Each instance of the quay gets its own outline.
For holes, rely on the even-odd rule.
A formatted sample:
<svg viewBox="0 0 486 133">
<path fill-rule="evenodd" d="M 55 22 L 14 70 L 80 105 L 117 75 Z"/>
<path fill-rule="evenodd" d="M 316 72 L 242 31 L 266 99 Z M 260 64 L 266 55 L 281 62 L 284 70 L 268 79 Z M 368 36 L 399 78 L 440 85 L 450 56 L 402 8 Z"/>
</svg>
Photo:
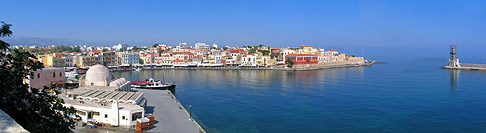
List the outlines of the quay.
<svg viewBox="0 0 486 133">
<path fill-rule="evenodd" d="M 450 45 L 451 52 L 450 53 L 451 56 L 449 60 L 449 64 L 448 65 L 443 67 L 445 69 L 463 70 L 475 70 L 486 71 L 486 64 L 465 64 L 459 63 L 459 59 L 456 56 L 456 45 Z"/>
<path fill-rule="evenodd" d="M 144 93 L 146 97 L 149 101 L 146 108 L 146 114 L 152 114 L 157 117 L 155 117 L 155 122 L 154 127 L 147 131 L 156 132 L 179 133 L 205 133 L 205 130 L 194 120 L 189 120 L 190 116 L 189 111 L 185 109 L 173 94 L 168 90 L 160 90 L 138 89 L 133 90 Z"/>
<path fill-rule="evenodd" d="M 292 71 L 299 71 L 312 70 L 329 69 L 338 68 L 355 67 L 368 66 L 372 65 L 376 63 L 377 62 L 372 60 L 368 60 L 363 63 L 331 63 L 318 66 L 314 67 L 299 67 L 295 68 L 281 67 L 234 67 L 187 67 L 173 68 L 169 67 L 153 68 L 141 68 L 144 70 L 271 70 Z M 132 69 L 113 69 L 110 71 L 135 71 Z"/>
</svg>

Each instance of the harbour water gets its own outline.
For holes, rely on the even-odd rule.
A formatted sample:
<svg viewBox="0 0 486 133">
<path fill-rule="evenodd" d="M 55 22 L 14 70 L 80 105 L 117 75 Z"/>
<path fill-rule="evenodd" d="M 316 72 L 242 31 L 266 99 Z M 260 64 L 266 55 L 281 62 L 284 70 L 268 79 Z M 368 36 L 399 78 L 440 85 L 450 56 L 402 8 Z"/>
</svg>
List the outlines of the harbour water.
<svg viewBox="0 0 486 133">
<path fill-rule="evenodd" d="M 386 63 L 363 67 L 359 67 L 303 71 L 249 70 L 144 70 L 140 72 L 131 71 L 115 72 L 115 76 L 128 78 L 131 80 L 144 79 L 152 77 L 162 79 L 164 74 L 166 80 L 177 82 L 176 94 L 180 102 L 185 106 L 192 105 L 192 110 L 202 122 L 208 132 L 364 132 L 405 132 L 468 131 L 466 132 L 486 131 L 486 83 L 486 72 L 441 69 L 448 61 L 441 56 L 414 56 L 398 60 L 387 56 L 376 56 L 384 58 L 378 60 Z M 469 59 L 470 63 L 474 61 L 481 63 L 482 60 Z"/>
</svg>

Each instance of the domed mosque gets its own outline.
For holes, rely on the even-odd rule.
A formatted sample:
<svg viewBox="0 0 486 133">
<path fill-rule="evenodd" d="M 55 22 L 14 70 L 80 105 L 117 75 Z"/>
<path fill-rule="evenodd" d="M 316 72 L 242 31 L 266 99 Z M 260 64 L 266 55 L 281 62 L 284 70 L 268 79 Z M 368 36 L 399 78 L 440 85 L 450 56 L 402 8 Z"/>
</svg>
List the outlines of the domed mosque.
<svg viewBox="0 0 486 133">
<path fill-rule="evenodd" d="M 124 78 L 116 79 L 114 75 L 112 74 L 108 68 L 102 65 L 98 64 L 91 67 L 87 70 L 86 74 L 81 76 L 79 80 L 79 87 L 90 88 L 102 88 L 112 90 L 126 91 L 130 91 L 131 90 L 130 86 L 130 82 L 128 81 Z"/>
<path fill-rule="evenodd" d="M 64 106 L 76 108 L 76 114 L 82 122 L 86 123 L 95 121 L 101 123 L 113 126 L 135 126 L 137 119 L 142 119 L 145 113 L 145 108 L 147 104 L 147 100 L 142 92 L 138 92 L 132 91 L 130 84 L 131 82 L 123 78 L 116 79 L 109 69 L 102 65 L 97 64 L 91 67 L 87 70 L 86 74 L 81 76 L 79 80 L 79 88 L 66 90 L 66 93 L 61 94 L 60 96 L 65 102 Z M 73 117 L 76 117 L 73 113 Z"/>
</svg>

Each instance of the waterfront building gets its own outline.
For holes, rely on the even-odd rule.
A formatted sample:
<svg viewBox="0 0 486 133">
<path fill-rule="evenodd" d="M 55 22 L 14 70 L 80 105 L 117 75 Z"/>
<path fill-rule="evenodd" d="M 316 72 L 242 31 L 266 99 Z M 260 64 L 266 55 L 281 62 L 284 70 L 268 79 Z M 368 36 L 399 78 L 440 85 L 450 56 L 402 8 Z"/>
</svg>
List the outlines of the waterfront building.
<svg viewBox="0 0 486 133">
<path fill-rule="evenodd" d="M 240 66 L 245 67 L 255 67 L 257 65 L 256 60 L 256 56 L 253 54 L 246 54 L 248 55 L 243 55 L 241 59 L 241 63 Z"/>
<path fill-rule="evenodd" d="M 85 60 L 85 56 L 81 55 L 74 55 L 73 58 L 73 65 L 77 67 L 88 67 L 85 65 L 88 65 L 84 62 Z"/>
<path fill-rule="evenodd" d="M 360 57 L 346 56 L 345 59 L 347 62 L 352 63 L 359 63 L 357 64 L 361 63 L 364 63 L 364 57 Z"/>
<path fill-rule="evenodd" d="M 147 53 L 147 54 L 140 56 L 140 58 L 143 62 L 144 66 L 148 66 L 155 65 L 155 61 L 156 57 L 158 57 L 156 53 Z"/>
<path fill-rule="evenodd" d="M 63 68 L 59 68 L 48 67 L 33 71 L 32 70 L 32 75 L 28 75 L 28 78 L 24 79 L 24 83 L 28 84 L 30 89 L 31 88 L 35 88 L 39 89 L 50 88 L 63 87 L 64 85 L 65 75 L 65 71 Z"/>
<path fill-rule="evenodd" d="M 126 52 L 122 52 L 121 55 L 121 65 L 129 65 L 127 66 L 134 65 L 139 65 L 140 63 L 140 55 L 138 53 Z"/>
<path fill-rule="evenodd" d="M 259 66 L 268 67 L 275 63 L 275 59 L 273 59 L 268 55 L 262 55 L 260 61 L 261 59 Z"/>
<path fill-rule="evenodd" d="M 318 64 L 318 59 L 317 55 L 309 54 L 289 54 L 285 56 L 285 62 L 288 58 L 289 59 L 295 64 L 293 65 L 310 64 Z M 288 62 L 284 63 L 287 64 L 287 63 Z"/>
<path fill-rule="evenodd" d="M 74 65 L 73 60 L 73 56 L 71 55 L 67 55 L 62 57 L 64 60 L 64 67 L 73 67 Z"/>
<path fill-rule="evenodd" d="M 136 120 L 141 118 L 144 116 L 145 108 L 147 101 L 142 92 L 131 92 L 130 82 L 123 78 L 116 79 L 110 71 L 105 67 L 99 64 L 93 66 L 87 70 L 86 74 L 80 77 L 80 87 L 76 89 L 68 90 L 64 93 L 60 94 L 60 97 L 66 102 L 62 105 L 69 107 L 74 107 L 78 116 L 81 121 L 86 123 L 89 121 L 98 122 L 113 126 L 126 126 L 131 127 L 136 124 Z"/>
<path fill-rule="evenodd" d="M 106 66 L 115 66 L 116 64 L 116 57 L 115 52 L 111 51 L 105 51 L 107 52 L 102 52 L 100 57 L 101 59 L 102 64 Z"/>
<path fill-rule="evenodd" d="M 174 66 L 178 65 L 187 64 L 190 60 L 191 58 L 192 60 L 192 53 L 188 52 L 174 52 L 172 53 L 173 61 L 172 61 Z"/>
<path fill-rule="evenodd" d="M 159 58 L 161 58 L 161 62 L 162 66 L 172 66 L 173 62 L 173 60 L 172 56 L 171 56 L 168 54 L 164 54 Z"/>
</svg>

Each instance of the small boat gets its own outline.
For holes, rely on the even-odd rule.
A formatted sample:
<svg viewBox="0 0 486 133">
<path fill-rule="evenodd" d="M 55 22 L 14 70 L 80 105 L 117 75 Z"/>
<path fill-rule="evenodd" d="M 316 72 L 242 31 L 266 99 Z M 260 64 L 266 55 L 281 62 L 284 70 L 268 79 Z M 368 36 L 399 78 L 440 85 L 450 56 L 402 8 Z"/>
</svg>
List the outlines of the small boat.
<svg viewBox="0 0 486 133">
<path fill-rule="evenodd" d="M 78 74 L 76 71 L 71 71 L 69 72 L 65 72 L 65 77 L 72 78 L 74 78 L 79 75 Z"/>
<path fill-rule="evenodd" d="M 132 87 L 136 88 L 145 89 L 174 89 L 176 85 L 175 83 L 162 81 L 158 80 L 153 80 L 155 79 L 151 78 L 144 81 L 130 81 L 133 83 L 132 86 Z"/>
<path fill-rule="evenodd" d="M 143 69 L 139 68 L 136 68 L 133 70 L 137 71 L 141 71 Z"/>
</svg>

